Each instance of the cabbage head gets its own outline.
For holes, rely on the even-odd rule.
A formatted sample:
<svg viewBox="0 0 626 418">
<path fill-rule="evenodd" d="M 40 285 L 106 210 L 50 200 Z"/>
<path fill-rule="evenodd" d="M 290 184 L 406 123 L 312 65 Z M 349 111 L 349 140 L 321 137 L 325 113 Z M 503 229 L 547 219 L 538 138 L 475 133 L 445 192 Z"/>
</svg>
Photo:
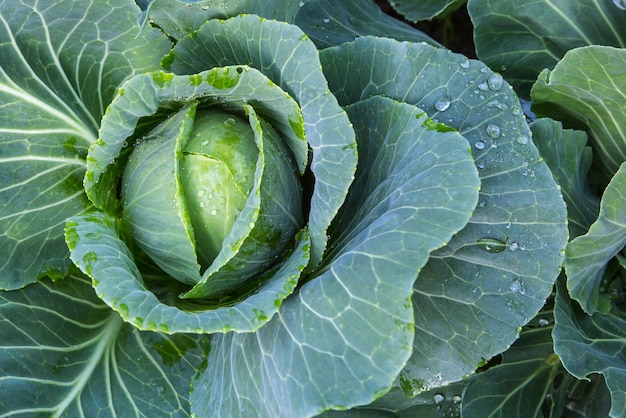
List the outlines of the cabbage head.
<svg viewBox="0 0 626 418">
<path fill-rule="evenodd" d="M 0 349 L 0 370 L 10 378 L 0 377 L 0 412 L 32 412 L 29 400 L 37 397 L 39 415 L 114 416 L 122 410 L 136 416 L 214 416 L 305 417 L 368 404 L 390 392 L 412 396 L 465 378 L 485 359 L 504 351 L 518 336 L 520 328 L 542 308 L 560 268 L 567 234 L 563 201 L 546 165 L 540 159 L 514 93 L 502 77 L 479 62 L 424 43 L 369 36 L 320 43 L 319 34 L 333 34 L 315 21 L 308 1 L 285 23 L 277 14 L 294 10 L 247 2 L 186 4 L 166 0 L 153 2 L 138 23 L 139 8 L 130 0 L 92 2 L 43 0 L 34 4 L 0 0 L 0 104 L 0 196 L 8 203 L 0 208 L 0 284 L 0 332 L 6 341 Z"/>
</svg>

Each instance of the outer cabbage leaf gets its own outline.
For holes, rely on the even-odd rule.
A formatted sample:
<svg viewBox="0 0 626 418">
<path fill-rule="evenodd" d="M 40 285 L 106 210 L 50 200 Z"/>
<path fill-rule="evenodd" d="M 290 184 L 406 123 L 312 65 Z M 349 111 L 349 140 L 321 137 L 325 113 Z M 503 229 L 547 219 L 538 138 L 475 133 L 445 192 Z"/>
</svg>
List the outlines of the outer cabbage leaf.
<svg viewBox="0 0 626 418">
<path fill-rule="evenodd" d="M 537 120 L 530 125 L 533 134 L 534 142 L 539 150 L 542 157 L 551 170 L 563 193 L 564 199 L 567 205 L 568 215 L 568 226 L 570 234 L 570 239 L 585 233 L 597 217 L 599 209 L 599 200 L 590 191 L 587 182 L 587 175 L 592 162 L 592 152 L 591 147 L 587 145 L 587 136 L 585 132 L 563 128 L 561 123 L 547 118 L 542 118 Z"/>
<path fill-rule="evenodd" d="M 63 242 L 63 226 L 67 217 L 81 212 L 90 207 L 82 188 L 87 148 L 94 141 L 100 119 L 120 82 L 134 73 L 158 68 L 159 59 L 172 45 L 159 31 L 149 28 L 139 35 L 135 20 L 138 8 L 130 0 L 112 0 L 95 2 L 73 1 L 53 1 L 23 2 L 4 0 L 0 5 L 0 202 L 0 289 L 16 289 L 33 282 L 45 274 L 57 277 L 67 274 L 69 265 L 68 252 Z"/>
<path fill-rule="evenodd" d="M 222 21 L 212 20 L 203 25 L 194 35 L 179 42 L 168 57 L 164 59 L 166 65 L 176 74 L 193 74 L 210 68 L 231 65 L 248 65 L 260 71 L 297 101 L 301 109 L 307 141 L 312 150 L 311 170 L 316 178 L 308 222 L 311 236 L 311 263 L 314 267 L 319 263 L 327 243 L 327 229 L 345 198 L 349 186 L 353 179 L 356 164 L 355 139 L 347 117 L 329 91 L 317 58 L 318 52 L 314 45 L 298 27 L 281 22 L 267 21 L 257 16 L 242 16 Z"/>
<path fill-rule="evenodd" d="M 305 230 L 300 233 L 291 253 L 277 269 L 271 270 L 259 278 L 260 287 L 250 295 L 241 295 L 241 299 L 226 306 L 213 306 L 208 302 L 186 302 L 175 298 L 183 289 L 170 277 L 165 285 L 162 278 L 155 283 L 149 276 L 143 277 L 128 246 L 121 238 L 115 218 L 100 211 L 71 218 L 67 223 L 66 234 L 72 261 L 91 277 L 96 292 L 102 300 L 121 315 L 123 319 L 140 329 L 170 333 L 188 332 L 193 333 L 204 333 L 227 332 L 233 330 L 242 332 L 255 330 L 267 322 L 276 312 L 285 298 L 292 293 L 308 260 L 308 236 Z"/>
<path fill-rule="evenodd" d="M 471 144 L 481 179 L 479 203 L 468 225 L 443 248 L 434 252 L 415 283 L 413 299 L 416 334 L 413 354 L 401 376 L 415 388 L 417 392 L 459 380 L 474 370 L 477 364 L 506 349 L 516 339 L 519 327 L 536 315 L 549 295 L 562 263 L 562 254 L 567 240 L 566 211 L 559 189 L 530 139 L 531 134 L 515 95 L 499 74 L 492 72 L 482 63 L 423 44 L 402 43 L 386 39 L 364 37 L 340 47 L 321 51 L 322 64 L 332 90 L 343 105 L 374 95 L 382 95 L 418 105 L 431 116 L 458 130 Z"/>
<path fill-rule="evenodd" d="M 214 338 L 207 368 L 194 383 L 191 398 L 193 412 L 200 416 L 287 416 L 308 417 L 329 409 L 344 409 L 368 403 L 389 390 L 412 350 L 413 329 L 413 313 L 410 296 L 417 273 L 427 260 L 429 252 L 445 244 L 456 231 L 465 225 L 477 200 L 478 178 L 466 141 L 457 132 L 439 132 L 421 109 L 385 98 L 373 98 L 350 106 L 347 111 L 356 130 L 359 150 L 359 167 L 346 204 L 337 217 L 342 229 L 333 229 L 330 249 L 320 269 L 291 297 L 286 300 L 276 317 L 253 334 L 224 334 Z"/>
<path fill-rule="evenodd" d="M 519 340 L 514 343 L 511 348 L 502 354 L 501 364 L 491 367 L 485 372 L 474 375 L 470 378 L 464 391 L 462 412 L 464 416 L 475 417 L 523 417 L 544 418 L 546 409 L 550 411 L 550 417 L 561 417 L 565 406 L 555 389 L 563 383 L 564 373 L 558 357 L 553 351 L 551 333 L 553 328 L 551 312 L 541 312 L 522 332 Z M 547 399 L 553 399 L 553 403 L 545 403 Z"/>
<path fill-rule="evenodd" d="M 572 298 L 579 302 L 584 311 L 589 314 L 601 311 L 606 313 L 610 308 L 610 301 L 601 301 L 600 287 L 608 262 L 626 247 L 626 164 L 624 162 L 605 190 L 600 203 L 600 212 L 597 220 L 592 224 L 587 233 L 574 239 L 567 245 L 565 261 L 565 270 L 568 277 L 567 286 Z"/>
<path fill-rule="evenodd" d="M 594 162 L 602 177 L 601 181 L 606 185 L 622 162 L 626 161 L 626 108 L 624 104 L 626 97 L 624 90 L 626 85 L 626 49 L 621 49 L 603 46 L 590 46 L 576 49 L 568 52 L 552 71 L 546 70 L 542 71 L 531 91 L 533 111 L 540 116 L 548 116 L 574 127 L 584 129 L 588 132 L 595 156 Z"/>
<path fill-rule="evenodd" d="M 162 28 L 172 37 L 179 39 L 199 28 L 204 21 L 214 18 L 234 17 L 243 14 L 254 14 L 269 19 L 274 19 L 295 24 L 303 30 L 319 48 L 338 45 L 364 35 L 373 35 L 391 37 L 395 39 L 429 43 L 435 45 L 440 45 L 424 33 L 389 15 L 382 12 L 372 0 L 353 0 L 346 2 L 338 2 L 330 0 L 308 0 L 299 2 L 290 0 L 267 0 L 261 1 L 239 0 L 211 0 L 193 3 L 182 0 L 153 0 L 145 13 L 145 18 Z"/>
<path fill-rule="evenodd" d="M 172 336 L 148 332 L 141 332 L 123 322 L 119 316 L 97 298 L 88 282 L 81 277 L 72 275 L 65 280 L 53 283 L 45 279 L 20 291 L 0 292 L 0 332 L 2 339 L 0 350 L 0 417 L 62 416 L 97 416 L 101 417 L 134 416 L 189 417 L 189 381 L 202 361 L 202 345 L 209 344 L 198 337 L 179 334 Z"/>
<path fill-rule="evenodd" d="M 553 334 L 555 352 L 559 355 L 564 366 L 570 373 L 580 379 L 590 380 L 589 375 L 599 372 L 604 378 L 611 394 L 611 407 L 609 417 L 623 417 L 626 413 L 626 363 L 623 352 L 626 339 L 626 321 L 622 315 L 596 313 L 590 316 L 581 311 L 577 304 L 568 297 L 568 293 L 564 283 L 558 281 L 556 302 L 554 311 L 555 323 Z"/>
<path fill-rule="evenodd" d="M 527 97 L 531 87 L 540 72 L 546 68 L 551 68 L 571 49 L 588 45 L 607 45 L 626 48 L 626 25 L 622 24 L 626 16 L 625 8 L 616 6 L 616 1 L 602 0 L 575 1 L 569 0 L 543 0 L 528 2 L 501 0 L 468 0 L 468 10 L 474 25 L 474 38 L 478 57 L 492 68 L 506 68 L 504 75 L 520 95 Z"/>
</svg>

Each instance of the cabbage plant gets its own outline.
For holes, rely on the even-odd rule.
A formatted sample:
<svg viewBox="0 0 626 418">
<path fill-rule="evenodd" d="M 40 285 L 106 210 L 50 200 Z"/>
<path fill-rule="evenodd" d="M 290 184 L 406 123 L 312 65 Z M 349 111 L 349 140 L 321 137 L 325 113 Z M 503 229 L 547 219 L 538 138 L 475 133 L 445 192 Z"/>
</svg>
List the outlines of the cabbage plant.
<svg viewBox="0 0 626 418">
<path fill-rule="evenodd" d="M 559 187 L 536 148 L 516 94 L 503 77 L 480 62 L 451 52 L 409 27 L 379 13 L 371 2 L 357 1 L 334 7 L 331 2 L 206 2 L 189 4 L 166 0 L 135 4 L 129 0 L 93 2 L 44 0 L 32 4 L 0 1 L 0 193 L 4 203 L 0 210 L 0 318 L 0 416 L 312 416 L 372 404 L 379 411 L 416 404 L 423 395 L 432 411 L 440 411 L 445 398 L 459 414 L 462 391 L 444 394 L 508 348 L 542 308 L 561 269 L 567 236 L 565 204 Z"/>
</svg>

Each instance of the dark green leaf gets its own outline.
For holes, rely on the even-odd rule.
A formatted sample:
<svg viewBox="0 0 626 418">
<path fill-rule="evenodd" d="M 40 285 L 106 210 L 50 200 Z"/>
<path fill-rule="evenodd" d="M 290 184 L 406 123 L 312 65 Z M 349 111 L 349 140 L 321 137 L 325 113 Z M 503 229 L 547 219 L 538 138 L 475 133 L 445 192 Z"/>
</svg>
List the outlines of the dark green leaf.
<svg viewBox="0 0 626 418">
<path fill-rule="evenodd" d="M 455 132 L 438 132 L 423 112 L 414 106 L 383 98 L 373 98 L 348 107 L 349 117 L 357 127 L 357 139 L 360 152 L 355 188 L 340 215 L 344 234 L 332 235 L 330 251 L 319 272 L 284 303 L 275 318 L 253 334 L 224 334 L 215 338 L 206 369 L 196 380 L 191 397 L 193 411 L 200 416 L 308 417 L 329 409 L 344 409 L 368 403 L 388 391 L 412 351 L 413 331 L 413 312 L 410 298 L 414 280 L 433 249 L 445 244 L 456 231 L 465 225 L 476 202 L 478 185 L 477 174 L 465 139 Z"/>
<path fill-rule="evenodd" d="M 101 117 L 121 82 L 134 73 L 158 68 L 160 58 L 171 46 L 168 40 L 156 30 L 149 28 L 140 33 L 134 17 L 140 11 L 130 0 L 113 0 L 93 2 L 77 1 L 50 1 L 24 2 L 4 0 L 0 5 L 0 203 L 0 289 L 14 289 L 22 287 L 47 274 L 55 278 L 67 274 L 69 263 L 67 249 L 63 242 L 63 226 L 67 217 L 82 212 L 90 207 L 82 188 L 87 148 L 96 141 L 96 134 Z"/>
<path fill-rule="evenodd" d="M 418 105 L 432 117 L 458 130 L 470 143 L 481 179 L 479 202 L 468 225 L 443 248 L 434 252 L 415 284 L 413 299 L 416 333 L 413 355 L 404 371 L 421 390 L 443 386 L 471 374 L 479 363 L 506 349 L 517 337 L 519 327 L 535 316 L 549 295 L 562 263 L 562 253 L 567 240 L 566 211 L 560 192 L 547 166 L 540 158 L 530 138 L 531 134 L 512 89 L 500 77 L 482 64 L 459 55 L 422 44 L 401 43 L 386 39 L 364 37 L 340 47 L 324 49 L 321 53 L 322 63 L 331 88 L 343 105 L 374 95 L 382 95 Z M 486 242 L 498 244 L 497 249 L 507 246 L 505 251 L 488 251 Z M 442 129 L 441 125 L 434 124 L 433 128 Z"/>
<path fill-rule="evenodd" d="M 562 128 L 562 123 L 546 118 L 542 118 L 537 120 L 530 125 L 533 135 L 533 139 L 542 157 L 550 168 L 556 180 L 560 187 L 567 205 L 568 215 L 568 225 L 571 239 L 587 232 L 588 228 L 596 219 L 599 209 L 599 199 L 591 194 L 587 182 L 587 176 L 592 160 L 592 152 L 591 147 L 587 146 L 587 136 L 585 132 Z"/>
<path fill-rule="evenodd" d="M 606 300 L 609 295 L 600 295 L 600 289 L 601 283 L 609 261 L 626 247 L 626 161 L 622 165 L 605 190 L 600 203 L 600 212 L 597 220 L 592 224 L 587 233 L 576 238 L 567 245 L 565 261 L 565 270 L 568 277 L 567 286 L 573 299 L 579 302 L 585 312 L 592 314 L 599 311 L 607 312 L 611 305 Z"/>
<path fill-rule="evenodd" d="M 607 0 L 587 0 L 583 1 L 561 0 L 542 0 L 527 2 L 500 0 L 469 0 L 468 9 L 474 25 L 474 37 L 478 57 L 491 67 L 503 71 L 504 76 L 515 88 L 519 95 L 528 97 L 531 87 L 540 71 L 546 68 L 553 68 L 566 52 L 574 48 L 594 44 L 626 47 L 626 13 L 625 8 L 616 6 L 615 1 Z"/>
<path fill-rule="evenodd" d="M 602 177 L 602 183 L 607 184 L 622 162 L 626 161 L 626 109 L 624 95 L 624 86 L 626 86 L 626 49 L 601 46 L 590 46 L 569 51 L 552 71 L 543 70 L 531 91 L 533 111 L 540 116 L 546 116 L 559 120 L 572 127 L 584 129 L 588 132 L 594 152 L 594 163 Z"/>
<path fill-rule="evenodd" d="M 624 346 L 626 339 L 626 320 L 618 314 L 614 313 L 606 314 L 596 313 L 591 316 L 584 313 L 569 297 L 564 284 L 559 280 L 554 314 L 556 323 L 553 333 L 554 343 L 554 349 L 561 359 L 562 363 L 569 372 L 580 379 L 589 379 L 591 374 L 598 373 L 603 375 L 611 395 L 611 404 L 610 417 L 623 417 L 626 413 L 626 360 L 624 356 Z"/>
<path fill-rule="evenodd" d="M 170 336 L 148 332 L 141 332 L 126 323 L 97 298 L 89 282 L 77 276 L 71 276 L 65 280 L 53 283 L 45 279 L 22 290 L 0 293 L 0 332 L 2 339 L 0 350 L 0 415 L 7 416 L 119 417 L 124 416 L 189 417 L 189 381 L 201 363 L 202 351 L 208 347 L 208 339 L 180 334 Z"/>
</svg>

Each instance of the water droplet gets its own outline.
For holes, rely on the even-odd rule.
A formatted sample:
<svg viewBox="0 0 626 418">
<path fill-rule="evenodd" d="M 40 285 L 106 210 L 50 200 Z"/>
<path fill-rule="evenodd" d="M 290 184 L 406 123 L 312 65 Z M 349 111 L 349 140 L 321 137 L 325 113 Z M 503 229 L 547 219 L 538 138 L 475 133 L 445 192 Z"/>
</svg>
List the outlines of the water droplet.
<svg viewBox="0 0 626 418">
<path fill-rule="evenodd" d="M 207 140 L 205 140 L 201 142 L 201 146 L 207 146 L 209 143 L 209 141 Z"/>
<path fill-rule="evenodd" d="M 501 136 L 501 129 L 498 125 L 492 124 L 487 124 L 486 129 L 487 135 L 491 138 L 497 138 Z"/>
<path fill-rule="evenodd" d="M 323 24 L 324 23 L 326 24 L 330 22 L 330 18 L 324 18 L 323 20 Z"/>
<path fill-rule="evenodd" d="M 517 251 L 519 249 L 519 245 L 515 242 L 512 242 L 509 246 L 509 250 L 513 252 Z"/>
<path fill-rule="evenodd" d="M 226 198 L 222 197 L 219 198 L 219 203 L 223 205 L 224 204 L 226 203 Z"/>
<path fill-rule="evenodd" d="M 523 135 L 517 138 L 517 142 L 522 145 L 524 145 L 528 144 L 529 140 L 530 139 L 526 136 Z"/>
<path fill-rule="evenodd" d="M 540 318 L 542 319 L 539 319 L 538 323 L 540 327 L 544 327 L 549 325 L 550 323 L 550 321 L 544 318 Z"/>
<path fill-rule="evenodd" d="M 481 141 L 477 141 L 474 145 L 476 149 L 477 149 L 481 150 L 485 148 L 485 143 Z"/>
<path fill-rule="evenodd" d="M 507 222 L 506 229 L 510 229 L 512 225 L 510 221 L 508 224 Z"/>
<path fill-rule="evenodd" d="M 613 0 L 614 4 L 620 9 L 622 10 L 626 10 L 626 0 Z"/>
<path fill-rule="evenodd" d="M 439 111 L 443 111 L 447 110 L 450 106 L 451 103 L 449 99 L 445 97 L 440 97 L 435 103 L 435 108 Z"/>
<path fill-rule="evenodd" d="M 460 64 L 461 67 L 465 69 L 468 69 L 470 66 L 470 61 L 467 59 L 463 59 Z"/>
<path fill-rule="evenodd" d="M 501 71 L 503 72 L 507 70 L 507 67 L 504 65 L 503 64 L 500 68 Z"/>
<path fill-rule="evenodd" d="M 455 395 L 452 397 L 452 401 L 455 405 L 456 404 L 460 403 L 462 399 L 460 395 Z"/>
<path fill-rule="evenodd" d="M 512 108 L 512 114 L 516 116 L 521 114 L 521 108 L 520 108 L 516 106 Z"/>
<path fill-rule="evenodd" d="M 303 7 L 305 3 L 302 1 L 298 3 L 299 8 L 300 7 Z"/>
<path fill-rule="evenodd" d="M 206 190 L 204 189 L 199 189 L 197 192 L 197 196 L 198 198 L 202 198 L 206 193 Z"/>
<path fill-rule="evenodd" d="M 510 291 L 515 293 L 520 291 L 522 288 L 522 286 L 519 280 L 515 279 L 509 285 L 509 289 Z"/>
<path fill-rule="evenodd" d="M 231 118 L 227 118 L 224 122 L 224 125 L 231 126 L 235 126 L 236 124 L 236 123 L 235 119 Z"/>
<path fill-rule="evenodd" d="M 489 86 L 487 82 L 482 82 L 478 84 L 478 88 L 483 91 L 485 91 L 489 89 Z"/>
<path fill-rule="evenodd" d="M 444 402 L 445 400 L 445 396 L 439 393 L 438 393 L 433 396 L 433 402 L 436 404 L 440 404 Z"/>
<path fill-rule="evenodd" d="M 499 110 L 500 110 L 504 111 L 508 109 L 508 105 L 501 103 L 496 100 L 495 100 L 487 103 L 486 106 L 490 108 L 496 108 Z"/>
<path fill-rule="evenodd" d="M 218 214 L 218 213 L 217 209 L 213 209 L 210 211 L 210 215 L 214 216 Z"/>
<path fill-rule="evenodd" d="M 486 202 L 487 201 L 483 200 L 479 202 L 478 205 L 480 207 L 484 207 L 486 206 Z"/>
<path fill-rule="evenodd" d="M 477 241 L 479 246 L 485 250 L 490 253 L 499 253 L 505 250 L 506 246 L 506 243 L 500 240 L 491 238 L 482 238 Z"/>
<path fill-rule="evenodd" d="M 503 78 L 500 74 L 496 73 L 493 73 L 488 79 L 487 81 L 489 89 L 496 91 L 498 90 L 502 87 L 503 83 Z"/>
<path fill-rule="evenodd" d="M 484 169 L 486 167 L 486 163 L 483 161 L 482 161 L 478 163 L 477 167 L 480 169 Z"/>
</svg>

